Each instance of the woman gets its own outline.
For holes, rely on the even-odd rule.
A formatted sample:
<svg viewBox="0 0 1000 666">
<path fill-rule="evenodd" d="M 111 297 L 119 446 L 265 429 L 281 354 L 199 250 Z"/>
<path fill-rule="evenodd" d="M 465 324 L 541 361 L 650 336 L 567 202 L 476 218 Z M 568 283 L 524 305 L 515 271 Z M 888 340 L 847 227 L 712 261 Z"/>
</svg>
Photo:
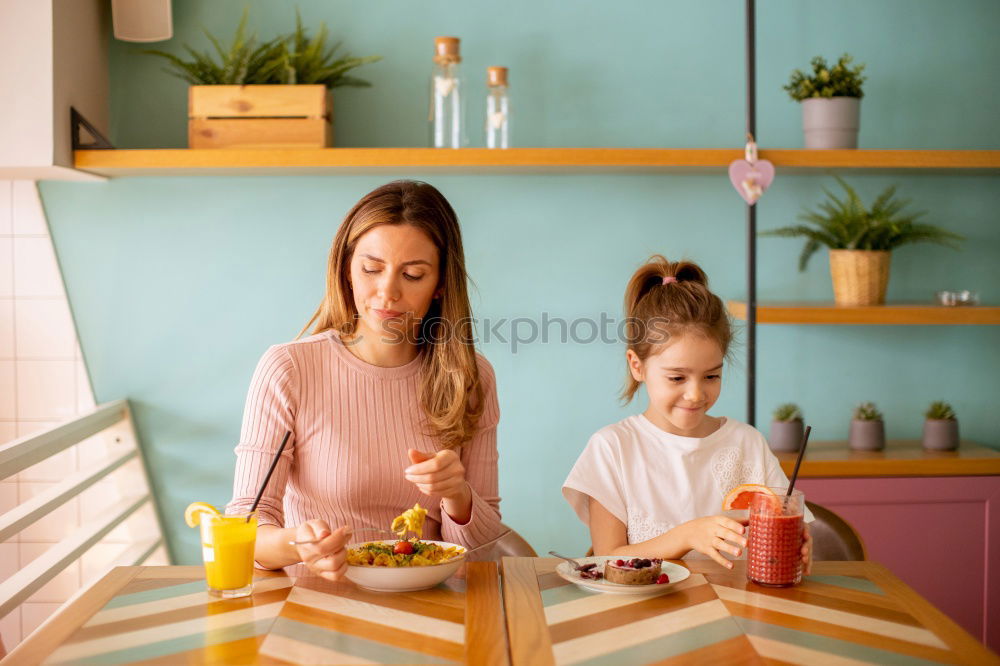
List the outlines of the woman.
<svg viewBox="0 0 1000 666">
<path fill-rule="evenodd" d="M 373 190 L 351 209 L 337 232 L 329 256 L 326 295 L 307 327 L 314 325 L 311 336 L 269 348 L 258 365 L 248 394 L 237 458 L 233 498 L 226 513 L 247 512 L 286 430 L 292 434 L 258 507 L 259 526 L 255 555 L 259 566 L 275 569 L 303 561 L 313 573 L 334 581 L 346 574 L 346 546 L 355 528 L 388 528 L 393 518 L 419 501 L 428 511 L 423 538 L 448 540 L 472 548 L 500 535 L 496 431 L 499 414 L 494 375 L 489 362 L 475 352 L 460 229 L 453 208 L 433 186 L 419 182 L 397 181 Z M 288 542 L 317 540 L 314 544 L 292 545 Z"/>
</svg>

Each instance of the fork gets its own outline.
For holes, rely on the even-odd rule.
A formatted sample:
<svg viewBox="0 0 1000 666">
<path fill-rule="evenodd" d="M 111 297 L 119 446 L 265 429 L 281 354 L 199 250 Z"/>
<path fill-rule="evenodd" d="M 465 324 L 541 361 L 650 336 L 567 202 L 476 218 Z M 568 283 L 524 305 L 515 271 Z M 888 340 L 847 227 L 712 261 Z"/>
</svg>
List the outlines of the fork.
<svg viewBox="0 0 1000 666">
<path fill-rule="evenodd" d="M 578 561 L 550 550 L 549 554 L 565 561 L 572 565 L 576 571 L 585 571 L 594 568 L 596 565 L 592 563 L 584 565 L 579 563 Z"/>
<path fill-rule="evenodd" d="M 472 553 L 494 544 L 509 534 L 514 531 L 512 529 L 508 529 L 499 535 L 490 540 L 485 542 L 474 548 L 465 551 L 461 554 L 466 555 Z"/>
<path fill-rule="evenodd" d="M 463 551 L 464 556 L 482 549 L 495 543 L 512 532 L 512 529 L 507 529 L 498 536 L 471 549 Z M 381 532 L 398 536 L 394 533 L 380 528 L 363 528 L 354 533 L 370 531 Z M 289 545 L 301 545 L 317 543 L 323 539 L 315 539 L 317 540 L 299 541 L 288 541 Z"/>
<path fill-rule="evenodd" d="M 360 533 L 371 532 L 381 533 L 397 537 L 399 536 L 389 530 L 381 528 L 363 528 L 352 531 L 352 536 Z M 290 545 L 301 545 L 314 544 L 320 542 L 327 537 L 324 537 L 319 539 L 291 541 L 286 542 Z"/>
</svg>

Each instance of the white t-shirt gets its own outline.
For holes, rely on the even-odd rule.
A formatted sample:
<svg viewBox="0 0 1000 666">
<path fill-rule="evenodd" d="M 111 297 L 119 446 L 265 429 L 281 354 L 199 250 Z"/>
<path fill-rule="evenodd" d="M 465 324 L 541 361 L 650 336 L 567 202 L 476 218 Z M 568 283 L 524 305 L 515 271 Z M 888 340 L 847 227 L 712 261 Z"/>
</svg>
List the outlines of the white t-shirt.
<svg viewBox="0 0 1000 666">
<path fill-rule="evenodd" d="M 788 487 L 788 480 L 762 434 L 750 425 L 727 418 L 717 431 L 704 438 L 685 437 L 667 433 L 639 414 L 603 428 L 593 435 L 563 485 L 563 493 L 581 520 L 589 526 L 589 497 L 593 497 L 626 525 L 629 544 L 646 541 L 692 519 L 722 513 L 721 506 L 725 495 L 738 484 L 755 483 L 775 487 Z M 805 521 L 813 519 L 807 508 Z"/>
</svg>

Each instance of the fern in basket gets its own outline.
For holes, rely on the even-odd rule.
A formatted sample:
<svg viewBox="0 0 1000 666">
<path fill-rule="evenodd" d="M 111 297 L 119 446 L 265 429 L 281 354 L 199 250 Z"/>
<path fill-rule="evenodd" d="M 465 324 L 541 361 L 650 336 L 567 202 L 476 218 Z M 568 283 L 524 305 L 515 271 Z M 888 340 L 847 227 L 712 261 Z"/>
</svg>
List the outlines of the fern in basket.
<svg viewBox="0 0 1000 666">
<path fill-rule="evenodd" d="M 895 198 L 896 186 L 890 186 L 876 198 L 870 209 L 866 207 L 856 190 L 840 177 L 834 177 L 846 193 L 846 198 L 839 198 L 824 188 L 828 199 L 820 203 L 817 210 L 807 210 L 798 217 L 807 223 L 761 232 L 762 236 L 805 237 L 806 243 L 799 257 L 799 270 L 804 271 L 811 257 L 822 246 L 834 249 L 890 251 L 902 245 L 921 242 L 931 242 L 957 248 L 962 236 L 933 225 L 920 223 L 916 221 L 924 212 L 904 214 L 903 210 L 910 202 Z"/>
</svg>

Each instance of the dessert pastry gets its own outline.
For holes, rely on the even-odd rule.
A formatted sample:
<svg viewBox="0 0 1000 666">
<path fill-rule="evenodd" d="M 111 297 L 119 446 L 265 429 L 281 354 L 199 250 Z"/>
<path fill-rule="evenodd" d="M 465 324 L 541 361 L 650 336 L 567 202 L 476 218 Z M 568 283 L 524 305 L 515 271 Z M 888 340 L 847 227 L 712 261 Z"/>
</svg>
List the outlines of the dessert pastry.
<svg viewBox="0 0 1000 666">
<path fill-rule="evenodd" d="M 667 577 L 661 573 L 662 561 L 656 558 L 649 559 L 643 558 L 633 558 L 628 560 L 621 559 L 615 560 L 608 560 L 605 564 L 604 578 L 609 582 L 628 585 L 644 585 L 670 582 L 662 579 Z"/>
</svg>

